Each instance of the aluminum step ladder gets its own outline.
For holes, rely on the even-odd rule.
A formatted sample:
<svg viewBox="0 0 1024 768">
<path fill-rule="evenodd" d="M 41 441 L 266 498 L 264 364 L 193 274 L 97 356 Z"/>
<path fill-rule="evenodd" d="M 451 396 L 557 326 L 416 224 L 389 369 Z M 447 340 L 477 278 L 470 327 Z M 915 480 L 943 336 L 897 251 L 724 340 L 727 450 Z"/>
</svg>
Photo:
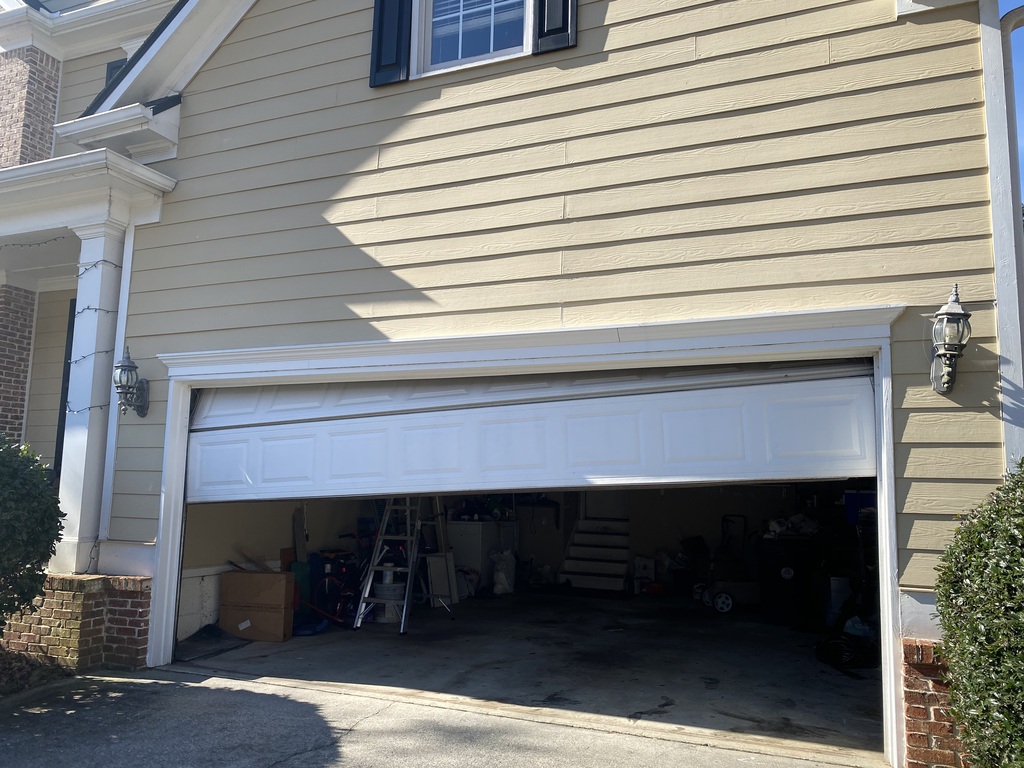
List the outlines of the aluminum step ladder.
<svg viewBox="0 0 1024 768">
<path fill-rule="evenodd" d="M 400 606 L 400 634 L 406 634 L 415 580 L 421 563 L 420 542 L 424 525 L 434 526 L 439 549 L 444 553 L 448 551 L 447 534 L 439 499 L 434 500 L 434 514 L 421 514 L 421 497 L 391 497 L 386 502 L 372 553 L 364 575 L 360 598 L 352 628 L 358 629 L 371 610 L 378 605 Z M 378 597 L 373 594 L 376 585 L 397 584 L 403 574 L 405 579 L 402 597 Z M 435 599 L 451 613 L 451 607 L 445 600 L 455 594 L 449 570 L 446 566 L 445 571 L 449 590 L 447 595 L 431 594 L 429 589 L 425 590 L 427 600 Z M 393 554 L 398 562 L 405 562 L 401 565 L 391 563 L 389 556 Z"/>
<path fill-rule="evenodd" d="M 401 606 L 400 634 L 405 634 L 413 586 L 414 566 L 417 561 L 417 548 L 420 530 L 419 497 L 394 497 L 387 500 L 370 559 L 368 563 L 353 624 L 353 629 L 358 629 L 369 612 L 377 605 L 388 605 Z M 395 577 L 405 574 L 403 597 L 382 597 L 373 596 L 374 586 L 397 583 Z M 390 554 L 397 555 L 396 559 L 404 559 L 405 565 L 393 565 L 388 558 Z"/>
</svg>

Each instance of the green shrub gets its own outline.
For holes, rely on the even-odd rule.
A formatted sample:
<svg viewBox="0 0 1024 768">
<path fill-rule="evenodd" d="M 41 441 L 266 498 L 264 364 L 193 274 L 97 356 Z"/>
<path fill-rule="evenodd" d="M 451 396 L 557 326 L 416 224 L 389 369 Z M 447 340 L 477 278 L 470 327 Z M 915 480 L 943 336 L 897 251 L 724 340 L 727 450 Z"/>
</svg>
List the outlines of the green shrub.
<svg viewBox="0 0 1024 768">
<path fill-rule="evenodd" d="M 35 597 L 42 594 L 46 564 L 55 551 L 63 526 L 56 490 L 51 486 L 44 467 L 28 448 L 12 444 L 0 434 L 0 630 L 4 625 L 8 615 L 31 604 Z"/>
<path fill-rule="evenodd" d="M 1020 462 L 988 500 L 967 515 L 940 561 L 937 589 L 937 607 L 944 638 L 940 649 L 947 666 L 953 714 L 960 726 L 960 737 L 976 768 L 1024 765 L 1024 462 Z"/>
</svg>

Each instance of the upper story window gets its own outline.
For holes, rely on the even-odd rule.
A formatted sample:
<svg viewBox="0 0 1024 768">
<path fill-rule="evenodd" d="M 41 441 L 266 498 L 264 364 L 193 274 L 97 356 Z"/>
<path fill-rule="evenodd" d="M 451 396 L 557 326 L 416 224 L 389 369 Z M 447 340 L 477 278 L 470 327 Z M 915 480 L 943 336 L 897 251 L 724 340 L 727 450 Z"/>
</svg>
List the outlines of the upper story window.
<svg viewBox="0 0 1024 768">
<path fill-rule="evenodd" d="M 529 47 L 525 38 L 528 10 L 524 0 L 428 0 L 421 3 L 422 9 L 418 27 L 414 31 L 413 45 L 417 47 L 416 71 L 422 73 L 529 52 Z"/>
<path fill-rule="evenodd" d="M 534 54 L 576 46 L 576 0 L 375 0 L 371 61 L 370 86 L 374 87 L 440 71 L 527 54 Z"/>
</svg>

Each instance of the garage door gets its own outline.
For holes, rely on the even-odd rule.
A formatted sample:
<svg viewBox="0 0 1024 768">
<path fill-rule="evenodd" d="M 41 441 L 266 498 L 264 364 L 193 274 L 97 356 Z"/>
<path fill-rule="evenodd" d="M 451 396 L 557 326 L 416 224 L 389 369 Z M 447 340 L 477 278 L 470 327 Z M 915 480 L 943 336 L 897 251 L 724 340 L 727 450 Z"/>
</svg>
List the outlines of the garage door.
<svg viewBox="0 0 1024 768">
<path fill-rule="evenodd" d="M 844 478 L 875 475 L 874 393 L 869 368 L 859 364 L 781 368 L 690 369 L 469 379 L 302 385 L 210 390 L 201 397 L 190 433 L 187 496 L 190 502 L 328 497 L 433 492 L 761 480 Z"/>
</svg>

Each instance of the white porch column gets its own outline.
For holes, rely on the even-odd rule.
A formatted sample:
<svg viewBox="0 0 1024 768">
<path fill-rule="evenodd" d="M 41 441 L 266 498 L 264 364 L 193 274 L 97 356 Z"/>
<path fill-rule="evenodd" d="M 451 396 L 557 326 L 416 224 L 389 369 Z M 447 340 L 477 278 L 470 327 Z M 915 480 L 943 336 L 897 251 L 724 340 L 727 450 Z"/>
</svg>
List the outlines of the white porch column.
<svg viewBox="0 0 1024 768">
<path fill-rule="evenodd" d="M 125 233 L 125 226 L 108 220 L 102 224 L 74 229 L 81 243 L 66 423 L 59 492 L 62 510 L 66 514 L 63 537 L 49 566 L 51 573 L 83 573 L 93 569 L 98 538 L 108 422 L 112 403 L 112 368 L 118 352 L 114 347 Z"/>
</svg>

